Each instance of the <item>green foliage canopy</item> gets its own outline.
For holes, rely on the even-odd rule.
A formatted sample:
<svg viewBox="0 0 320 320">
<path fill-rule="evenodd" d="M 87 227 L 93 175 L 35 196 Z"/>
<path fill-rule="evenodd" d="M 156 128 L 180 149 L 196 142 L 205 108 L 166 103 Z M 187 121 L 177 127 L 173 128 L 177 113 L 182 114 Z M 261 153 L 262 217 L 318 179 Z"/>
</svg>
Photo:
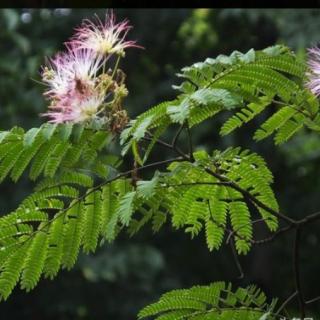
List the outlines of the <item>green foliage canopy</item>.
<svg viewBox="0 0 320 320">
<path fill-rule="evenodd" d="M 304 87 L 305 67 L 288 47 L 276 46 L 259 51 L 251 50 L 244 54 L 236 51 L 229 56 L 222 55 L 182 69 L 179 75 L 184 81 L 176 88 L 179 93 L 174 100 L 163 102 L 134 118 L 121 133 L 122 157 L 131 152 L 135 162 L 134 169 L 121 172 L 120 161 L 108 149 L 108 143 L 115 133 L 83 125 L 62 124 L 58 125 L 47 124 L 25 131 L 18 127 L 0 133 L 0 182 L 9 177 L 16 183 L 25 171 L 36 184 L 34 190 L 15 210 L 0 219 L 0 298 L 7 299 L 16 285 L 28 291 L 34 288 L 42 277 L 54 278 L 62 268 L 69 269 L 74 266 L 80 251 L 87 253 L 95 251 L 100 243 L 115 240 L 119 233 L 126 231 L 132 236 L 150 221 L 155 233 L 168 221 L 174 229 L 182 229 L 194 237 L 204 230 L 208 250 L 219 250 L 226 236 L 228 241 L 234 241 L 237 254 L 247 254 L 253 245 L 259 242 L 254 236 L 254 223 L 264 222 L 272 235 L 276 235 L 279 230 L 279 220 L 287 224 L 286 230 L 296 229 L 297 233 L 302 226 L 318 218 L 318 214 L 310 215 L 301 220 L 295 220 L 281 212 L 272 188 L 273 176 L 263 158 L 257 154 L 237 147 L 224 150 L 193 150 L 190 132 L 204 121 L 223 112 L 232 113 L 219 131 L 223 137 L 257 117 L 269 106 L 277 106 L 275 112 L 264 121 L 254 134 L 254 139 L 260 141 L 273 134 L 275 145 L 284 143 L 304 127 L 316 132 L 320 130 L 319 104 L 316 98 Z M 174 291 L 163 295 L 158 302 L 143 309 L 139 314 L 139 318 L 154 316 L 158 319 L 208 319 L 214 315 L 216 319 L 274 319 L 281 314 L 275 311 L 275 301 L 268 305 L 264 294 L 254 286 L 237 289 L 234 294 L 230 285 L 220 282 L 209 285 Z M 169 148 L 177 157 L 151 163 L 147 162 L 157 144 Z M 176 126 L 180 127 L 171 143 L 164 142 L 161 137 L 169 126 Z M 179 136 L 183 130 L 189 134 L 189 149 L 186 154 L 178 145 Z M 152 179 L 141 178 L 146 167 L 156 169 Z"/>
</svg>

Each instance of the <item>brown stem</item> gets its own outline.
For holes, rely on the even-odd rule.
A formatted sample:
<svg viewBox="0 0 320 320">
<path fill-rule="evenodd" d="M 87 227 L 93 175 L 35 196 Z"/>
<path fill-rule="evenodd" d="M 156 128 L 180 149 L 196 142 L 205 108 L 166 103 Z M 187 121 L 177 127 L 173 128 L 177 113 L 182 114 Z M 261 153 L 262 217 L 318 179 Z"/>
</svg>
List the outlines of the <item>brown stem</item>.
<svg viewBox="0 0 320 320">
<path fill-rule="evenodd" d="M 193 152 L 193 148 L 192 139 L 191 130 L 189 126 L 189 123 L 187 126 L 188 137 L 189 147 L 189 157 L 190 161 L 194 161 Z"/>
<path fill-rule="evenodd" d="M 233 238 L 230 242 L 230 245 L 233 257 L 234 260 L 237 268 L 239 272 L 239 274 L 238 279 L 242 279 L 244 278 L 244 274 L 243 269 L 240 263 L 239 258 L 237 254 L 235 246 L 234 240 Z"/>
<path fill-rule="evenodd" d="M 277 311 L 276 314 L 279 315 L 282 310 L 288 305 L 293 298 L 297 296 L 298 292 L 296 291 L 288 297 L 282 304 Z"/>
<path fill-rule="evenodd" d="M 173 138 L 171 145 L 174 150 L 176 150 L 176 145 L 179 137 L 184 127 L 184 123 L 182 124 L 181 124 L 174 137 Z"/>
<path fill-rule="evenodd" d="M 309 215 L 308 215 L 302 219 L 297 221 L 298 224 L 303 225 L 320 219 L 320 212 L 317 212 L 313 213 Z"/>
<path fill-rule="evenodd" d="M 188 156 L 179 148 L 177 146 L 173 147 L 174 146 L 160 139 L 157 139 L 156 142 L 156 144 L 160 145 L 169 149 L 172 151 L 176 152 L 178 155 L 182 157 L 187 161 L 189 160 Z M 148 132 L 148 136 L 143 137 L 142 139 L 148 141 L 152 141 L 152 134 Z"/>
<path fill-rule="evenodd" d="M 316 297 L 312 299 L 305 301 L 305 304 L 311 304 L 315 302 L 320 301 L 320 296 L 319 296 L 317 297 Z"/>
<path fill-rule="evenodd" d="M 292 230 L 294 227 L 294 225 L 290 225 L 279 229 L 269 237 L 268 237 L 264 239 L 258 240 L 254 240 L 254 244 L 258 244 L 257 245 L 268 243 L 274 240 L 275 238 L 284 233 L 287 231 Z"/>
</svg>

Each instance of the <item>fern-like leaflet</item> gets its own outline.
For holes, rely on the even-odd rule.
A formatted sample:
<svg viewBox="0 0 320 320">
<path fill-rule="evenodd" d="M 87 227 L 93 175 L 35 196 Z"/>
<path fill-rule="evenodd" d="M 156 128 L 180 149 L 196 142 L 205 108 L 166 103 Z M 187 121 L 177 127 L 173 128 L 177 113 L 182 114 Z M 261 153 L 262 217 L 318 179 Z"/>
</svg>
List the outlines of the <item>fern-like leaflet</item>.
<svg viewBox="0 0 320 320">
<path fill-rule="evenodd" d="M 238 288 L 233 291 L 230 283 L 216 282 L 206 286 L 195 286 L 189 289 L 182 289 L 174 290 L 164 294 L 160 297 L 159 301 L 147 306 L 139 312 L 138 318 L 142 319 L 146 318 L 150 319 L 167 320 L 176 320 L 181 319 L 185 320 L 194 319 L 202 320 L 213 319 L 221 320 L 226 319 L 244 320 L 277 319 L 274 315 L 274 310 L 277 300 L 273 300 L 269 305 L 266 301 L 266 296 L 261 290 L 254 286 L 249 286 L 245 288 Z"/>
<path fill-rule="evenodd" d="M 127 179 L 110 179 L 110 183 L 103 183 L 92 188 L 92 179 L 88 176 L 74 173 L 62 176 L 60 180 L 56 178 L 47 178 L 37 185 L 34 193 L 27 197 L 16 210 L 0 219 L 0 282 L 5 283 L 0 292 L 2 299 L 7 299 L 17 282 L 20 281 L 21 288 L 28 291 L 34 288 L 42 276 L 51 278 L 55 277 L 61 268 L 73 268 L 81 249 L 86 253 L 95 251 L 100 239 L 113 240 L 119 230 L 127 224 L 121 219 L 126 203 L 120 200 L 121 196 L 125 197 L 130 193 L 126 193 L 132 188 Z M 87 189 L 84 193 L 80 195 L 81 188 Z M 21 251 L 27 253 L 20 255 Z"/>
<path fill-rule="evenodd" d="M 203 228 L 205 232 L 207 245 L 210 250 L 219 249 L 228 230 L 228 217 L 230 217 L 230 226 L 235 237 L 238 253 L 246 253 L 250 250 L 253 237 L 253 219 L 249 211 L 248 200 L 243 193 L 233 188 L 234 184 L 253 195 L 264 204 L 268 205 L 275 211 L 279 210 L 278 205 L 270 185 L 273 181 L 272 175 L 262 158 L 256 154 L 239 148 L 229 148 L 223 152 L 215 151 L 211 157 L 205 152 L 193 153 L 197 162 L 175 162 L 168 166 L 168 172 L 158 172 L 151 181 L 139 181 L 135 196 L 135 206 L 136 214 L 129 227 L 129 233 L 134 234 L 150 220 L 157 231 L 170 215 L 173 228 L 182 228 L 193 237 L 197 236 Z M 263 221 L 272 232 L 278 228 L 278 218 L 255 203 L 257 210 L 261 216 L 261 222 Z M 208 169 L 221 176 L 223 181 L 207 172 Z"/>
<path fill-rule="evenodd" d="M 59 125 L 45 124 L 38 128 L 33 128 L 26 132 L 21 128 L 14 128 L 9 131 L 2 131 L 0 134 L 0 181 L 3 181 L 9 174 L 13 181 L 17 181 L 26 169 L 30 165 L 29 176 L 31 180 L 35 180 L 42 174 L 46 177 L 53 177 L 60 167 L 74 167 L 78 164 L 80 167 L 84 162 L 87 166 L 94 161 L 98 156 L 97 152 L 106 146 L 110 135 L 105 131 L 96 131 L 76 125 Z"/>
<path fill-rule="evenodd" d="M 203 62 L 182 69 L 182 73 L 177 74 L 185 80 L 180 86 L 175 86 L 181 93 L 175 100 L 164 102 L 142 114 L 130 122 L 129 126 L 122 134 L 123 153 L 127 152 L 131 146 L 139 162 L 145 162 L 151 149 L 154 145 L 154 140 L 149 144 L 148 153 L 143 157 L 138 154 L 136 145 L 148 132 L 153 131 L 155 136 L 159 137 L 168 126 L 175 123 L 186 123 L 192 127 L 223 111 L 236 112 L 225 123 L 222 127 L 220 133 L 225 136 L 260 115 L 269 106 L 276 106 L 276 111 L 262 125 L 255 133 L 254 138 L 260 140 L 276 132 L 275 143 L 279 144 L 288 140 L 304 126 L 319 131 L 319 104 L 313 95 L 300 84 L 304 81 L 305 67 L 287 47 L 281 46 L 274 46 L 261 51 L 250 50 L 244 54 L 236 51 L 229 56 L 221 55 L 214 59 L 209 58 Z"/>
</svg>

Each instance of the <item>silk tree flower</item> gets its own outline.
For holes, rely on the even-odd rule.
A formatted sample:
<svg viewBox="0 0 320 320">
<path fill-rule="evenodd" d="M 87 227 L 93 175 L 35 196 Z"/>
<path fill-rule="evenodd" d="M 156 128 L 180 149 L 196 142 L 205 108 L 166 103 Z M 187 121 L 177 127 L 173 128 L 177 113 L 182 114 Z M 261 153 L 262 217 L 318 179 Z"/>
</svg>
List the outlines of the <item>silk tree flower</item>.
<svg viewBox="0 0 320 320">
<path fill-rule="evenodd" d="M 115 16 L 112 11 L 110 14 L 106 13 L 105 21 L 104 23 L 96 16 L 97 23 L 96 24 L 88 19 L 84 20 L 81 26 L 75 29 L 76 33 L 71 39 L 70 43 L 80 49 L 89 49 L 93 51 L 97 54 L 101 54 L 109 57 L 113 54 L 124 56 L 126 47 L 127 48 L 131 47 L 144 48 L 136 44 L 136 41 L 125 41 L 125 38 L 131 27 L 127 19 L 117 24 Z"/>
<path fill-rule="evenodd" d="M 70 75 L 66 71 L 66 69 L 62 66 L 65 65 L 64 59 L 65 54 L 59 52 L 56 56 L 48 61 L 47 66 L 44 67 L 42 73 L 42 79 L 44 83 L 48 86 L 48 90 L 43 94 L 50 98 L 59 97 L 67 93 L 70 85 Z"/>
<path fill-rule="evenodd" d="M 69 45 L 67 53 L 59 53 L 56 57 L 49 61 L 49 67 L 45 67 L 42 75 L 44 83 L 48 85 L 49 89 L 44 94 L 51 100 L 50 111 L 42 115 L 50 118 L 50 122 L 56 123 L 71 122 L 75 123 L 85 121 L 93 117 L 97 112 L 104 100 L 103 94 L 96 84 L 98 73 L 104 61 L 102 56 L 96 56 L 91 50 L 83 49 L 78 50 Z"/>
<path fill-rule="evenodd" d="M 315 47 L 315 48 L 308 49 L 308 57 L 307 64 L 309 68 L 309 70 L 306 75 L 308 80 L 307 79 L 306 85 L 311 91 L 311 92 L 317 96 L 320 96 L 320 48 Z"/>
<path fill-rule="evenodd" d="M 50 123 L 62 123 L 69 122 L 74 123 L 85 122 L 94 124 L 102 123 L 117 132 L 123 128 L 128 120 L 126 111 L 122 109 L 122 100 L 128 93 L 124 84 L 125 75 L 118 67 L 119 58 L 124 55 L 124 50 L 129 47 L 139 47 L 135 41 L 125 41 L 126 36 L 131 27 L 126 20 L 116 24 L 114 13 L 106 16 L 104 24 L 97 17 L 97 24 L 85 19 L 80 28 L 76 29 L 76 33 L 70 41 L 65 43 L 67 52 L 57 54 L 54 58 L 49 60 L 42 74 L 43 82 L 49 87 L 44 94 L 51 102 L 48 111 L 41 116 L 48 116 Z M 114 67 L 106 69 L 108 60 L 112 54 L 118 54 L 118 59 Z"/>
<path fill-rule="evenodd" d="M 42 115 L 50 118 L 49 123 L 63 123 L 67 122 L 78 123 L 92 120 L 99 112 L 102 105 L 104 101 L 104 96 L 100 94 L 96 94 L 95 91 L 92 95 L 78 96 L 72 96 L 56 103 L 50 106 L 50 111 Z"/>
<path fill-rule="evenodd" d="M 54 58 L 49 61 L 49 67 L 45 67 L 42 76 L 44 83 L 48 85 L 49 90 L 45 92 L 45 95 L 52 99 L 60 99 L 69 93 L 70 95 L 70 90 L 79 90 L 79 94 L 83 90 L 82 94 L 86 93 L 85 91 L 93 85 L 98 71 L 103 62 L 103 57 L 94 55 L 91 50 L 77 50 L 69 45 L 68 51 L 64 53 L 60 53 Z"/>
</svg>

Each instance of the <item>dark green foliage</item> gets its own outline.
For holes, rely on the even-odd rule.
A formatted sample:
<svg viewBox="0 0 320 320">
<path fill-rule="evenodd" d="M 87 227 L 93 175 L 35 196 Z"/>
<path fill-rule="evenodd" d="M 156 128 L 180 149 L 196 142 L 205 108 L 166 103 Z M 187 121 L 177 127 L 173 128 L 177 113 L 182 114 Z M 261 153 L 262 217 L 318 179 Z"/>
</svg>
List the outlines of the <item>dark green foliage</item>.
<svg viewBox="0 0 320 320">
<path fill-rule="evenodd" d="M 88 128 L 80 130 L 81 126 L 43 124 L 40 128 L 33 128 L 26 132 L 20 128 L 14 128 L 10 131 L 2 131 L 0 135 L 1 146 L 0 149 L 0 181 L 4 180 L 11 170 L 11 178 L 16 182 L 30 164 L 30 170 L 29 175 L 30 179 L 35 180 L 42 174 L 46 177 L 53 177 L 60 167 L 74 167 L 78 164 L 84 163 L 88 164 L 93 161 L 98 156 L 97 151 L 100 150 L 107 144 L 109 135 L 106 131 L 95 131 Z M 90 159 L 87 158 L 90 154 Z"/>
<path fill-rule="evenodd" d="M 167 215 L 170 214 L 173 227 L 178 229 L 182 228 L 193 237 L 198 235 L 204 229 L 209 250 L 217 249 L 221 247 L 227 228 L 227 217 L 230 216 L 231 228 L 235 234 L 236 246 L 239 253 L 247 253 L 250 249 L 253 236 L 252 223 L 247 200 L 243 194 L 232 187 L 233 184 L 252 194 L 263 203 L 277 212 L 278 205 L 270 185 L 273 181 L 273 177 L 262 158 L 256 154 L 239 148 L 229 148 L 223 152 L 215 151 L 212 157 L 202 151 L 194 154 L 196 162 L 192 164 L 188 162 L 180 162 L 172 163 L 168 168 L 169 172 L 157 173 L 151 181 L 139 181 L 135 194 L 131 192 L 123 200 L 123 209 L 125 213 L 132 215 L 132 206 L 128 206 L 135 195 L 135 209 L 141 216 L 140 220 L 133 219 L 129 228 L 129 233 L 134 234 L 145 224 L 152 219 L 153 228 L 156 232 L 167 219 Z M 275 231 L 279 225 L 277 217 L 257 206 L 257 210 L 259 211 L 264 222 L 271 231 Z M 220 175 L 223 181 L 207 172 L 208 169 Z M 123 211 L 118 213 L 120 220 Z"/>
<path fill-rule="evenodd" d="M 190 319 L 207 320 L 211 319 L 224 320 L 228 319 L 243 320 L 277 319 L 273 315 L 273 311 L 276 301 L 274 301 L 270 304 L 266 304 L 266 296 L 262 291 L 254 286 L 249 286 L 246 288 L 239 288 L 233 292 L 231 284 L 227 284 L 223 282 L 217 282 L 207 286 L 195 286 L 189 289 L 182 289 L 176 290 L 163 294 L 158 302 L 151 304 L 140 311 L 138 317 L 140 319 L 146 318 L 150 319 L 167 320 Z"/>
<path fill-rule="evenodd" d="M 79 197 L 79 191 L 75 188 L 88 187 L 92 185 L 92 179 L 85 175 L 74 172 L 52 178 L 47 178 L 38 184 L 34 193 L 25 199 L 17 210 L 5 216 L 0 219 L 0 248 L 1 252 L 0 269 L 0 281 L 4 282 L 1 297 L 6 299 L 20 278 L 21 289 L 31 290 L 38 282 L 42 274 L 46 277 L 53 278 L 61 268 L 71 269 L 76 261 L 81 248 L 86 252 L 95 251 L 98 241 L 102 237 L 111 240 L 115 237 L 117 228 L 122 226 L 121 219 L 118 226 L 118 215 L 114 213 L 118 209 L 120 218 L 126 207 L 125 201 L 118 200 L 121 194 L 125 196 L 130 187 L 127 180 L 122 179 L 111 181 L 104 186 L 89 190 Z M 110 218 L 115 215 L 116 221 Z"/>
<path fill-rule="evenodd" d="M 21 202 L 17 209 L 0 219 L 0 299 L 6 299 L 19 282 L 22 289 L 28 291 L 34 288 L 42 277 L 54 278 L 60 270 L 73 268 L 81 252 L 90 253 L 95 252 L 100 244 L 113 241 L 123 229 L 132 236 L 149 223 L 153 232 L 158 232 L 165 223 L 169 221 L 174 229 L 182 229 L 193 238 L 199 235 L 205 236 L 207 246 L 210 251 L 220 249 L 225 241 L 234 240 L 237 254 L 247 254 L 254 242 L 254 224 L 258 222 L 266 225 L 270 232 L 275 232 L 278 228 L 279 207 L 272 189 L 273 177 L 263 158 L 256 154 L 238 147 L 221 151 L 215 150 L 210 154 L 203 150 L 193 152 L 190 146 L 188 155 L 176 147 L 177 135 L 171 144 L 158 140 L 170 125 L 179 124 L 181 130 L 190 130 L 205 120 L 223 111 L 235 113 L 222 125 L 220 133 L 226 135 L 259 116 L 269 105 L 276 109 L 261 125 L 254 134 L 254 139 L 258 141 L 274 134 L 275 144 L 284 143 L 304 126 L 316 131 L 320 131 L 319 105 L 314 96 L 303 87 L 305 67 L 287 47 L 275 46 L 261 51 L 250 50 L 245 54 L 235 51 L 229 56 L 222 55 L 182 69 L 180 76 L 184 81 L 177 89 L 180 93 L 175 99 L 161 103 L 133 119 L 121 134 L 122 154 L 126 154 L 131 148 L 136 167 L 130 171 L 120 173 L 115 169 L 117 162 L 104 152 L 112 134 L 102 130 L 95 130 L 87 126 L 67 124 L 57 125 L 46 124 L 26 131 L 20 128 L 0 132 L 0 182 L 9 176 L 15 182 L 28 170 L 31 181 L 43 177 L 36 185 L 33 192 Z M 196 287 L 186 290 L 177 290 L 163 295 L 158 302 L 147 307 L 140 312 L 139 318 L 152 317 L 156 319 L 274 319 L 273 312 L 274 303 L 268 305 L 264 294 L 254 287 L 240 288 L 233 292 L 230 285 L 216 283 L 209 286 Z M 143 167 L 157 142 L 179 154 L 179 158 L 161 163 L 170 163 L 164 172 L 156 171 L 152 179 L 143 179 L 139 173 L 150 166 Z M 258 219 L 253 218 L 255 214 L 259 215 Z"/>
<path fill-rule="evenodd" d="M 260 140 L 270 135 L 276 131 L 275 143 L 279 144 L 286 141 L 305 125 L 315 130 L 319 130 L 315 119 L 318 114 L 319 108 L 317 100 L 303 87 L 305 67 L 287 47 L 281 46 L 274 46 L 261 51 L 251 50 L 244 54 L 236 51 L 229 56 L 221 55 L 214 59 L 209 58 L 202 62 L 183 69 L 179 76 L 186 80 L 180 85 L 175 87 L 182 93 L 175 100 L 162 103 L 138 116 L 122 134 L 123 154 L 132 146 L 136 149 L 135 143 L 140 140 L 149 132 L 154 130 L 154 135 L 159 136 L 165 128 L 174 123 L 187 124 L 192 127 L 223 111 L 231 111 L 235 110 L 235 114 L 228 119 L 222 127 L 220 133 L 225 136 L 246 123 L 252 120 L 272 104 L 280 109 L 262 124 L 261 129 L 257 129 L 254 139 Z M 153 146 L 152 142 L 149 146 L 148 154 Z"/>
</svg>

